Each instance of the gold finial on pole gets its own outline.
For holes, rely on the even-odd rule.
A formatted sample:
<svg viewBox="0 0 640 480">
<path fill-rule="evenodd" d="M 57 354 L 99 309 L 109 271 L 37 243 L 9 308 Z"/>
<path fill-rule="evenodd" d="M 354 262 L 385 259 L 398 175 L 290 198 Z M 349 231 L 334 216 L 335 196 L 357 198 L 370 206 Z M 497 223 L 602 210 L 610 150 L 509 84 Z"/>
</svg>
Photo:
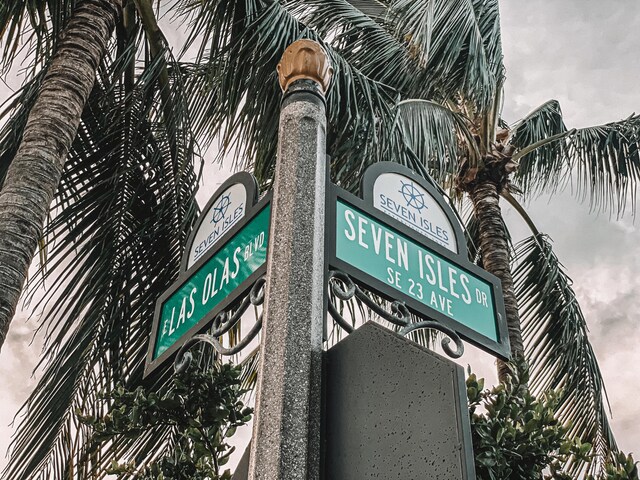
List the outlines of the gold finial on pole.
<svg viewBox="0 0 640 480">
<path fill-rule="evenodd" d="M 280 85 L 284 93 L 294 81 L 305 79 L 315 81 L 319 86 L 323 94 L 325 95 L 330 84 L 334 69 L 331 65 L 327 54 L 323 48 L 317 42 L 306 39 L 301 39 L 291 44 L 285 51 L 277 67 Z"/>
</svg>

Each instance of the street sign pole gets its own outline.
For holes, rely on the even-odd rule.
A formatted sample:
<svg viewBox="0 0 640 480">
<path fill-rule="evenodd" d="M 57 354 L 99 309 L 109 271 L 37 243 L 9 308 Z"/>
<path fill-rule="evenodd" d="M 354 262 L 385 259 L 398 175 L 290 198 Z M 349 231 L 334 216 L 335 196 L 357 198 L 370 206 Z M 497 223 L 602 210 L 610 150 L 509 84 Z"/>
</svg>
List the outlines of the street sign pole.
<svg viewBox="0 0 640 480">
<path fill-rule="evenodd" d="M 332 72 L 327 55 L 316 42 L 301 39 L 287 48 L 278 67 L 280 83 L 284 93 L 280 116 L 278 154 L 274 184 L 260 361 L 249 473 L 251 480 L 319 479 L 320 455 L 321 368 L 323 319 L 325 314 L 324 300 L 326 161 L 325 143 L 326 129 L 326 109 L 324 95 L 328 87 Z"/>
</svg>

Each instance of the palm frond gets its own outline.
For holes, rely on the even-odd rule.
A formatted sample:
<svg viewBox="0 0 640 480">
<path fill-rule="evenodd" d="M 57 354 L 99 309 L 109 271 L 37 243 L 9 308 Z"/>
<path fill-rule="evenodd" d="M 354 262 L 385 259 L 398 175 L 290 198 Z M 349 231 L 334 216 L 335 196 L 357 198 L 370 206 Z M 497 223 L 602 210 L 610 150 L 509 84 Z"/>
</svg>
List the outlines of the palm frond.
<svg viewBox="0 0 640 480">
<path fill-rule="evenodd" d="M 630 203 L 634 215 L 638 182 L 640 178 L 640 115 L 633 115 L 622 121 L 586 128 L 567 130 L 562 119 L 562 114 L 557 102 L 552 101 L 545 104 L 516 126 L 512 135 L 512 142 L 518 149 L 515 159 L 521 156 L 517 179 L 520 187 L 531 196 L 544 192 L 551 193 L 573 186 L 576 194 L 580 200 L 588 199 L 591 208 L 603 210 L 621 215 Z"/>
<path fill-rule="evenodd" d="M 571 176 L 572 172 L 576 172 L 577 193 L 580 198 L 588 200 L 591 207 L 595 209 L 602 209 L 619 214 L 623 214 L 629 202 L 635 215 L 635 208 L 638 183 L 640 179 L 640 115 L 634 115 L 625 120 L 594 127 L 579 129 L 573 134 L 568 136 L 566 156 L 568 160 L 565 175 Z"/>
<path fill-rule="evenodd" d="M 11 458 L 2 478 L 89 478 L 87 471 L 103 472 L 110 459 L 131 455 L 146 459 L 171 446 L 171 432 L 145 434 L 137 439 L 126 439 L 90 453 L 87 428 L 77 421 L 74 411 L 78 409 L 98 417 L 106 413 L 108 406 L 99 393 L 111 388 L 119 381 L 129 386 L 140 383 L 155 300 L 175 279 L 188 232 L 199 211 L 194 197 L 197 180 L 194 165 L 195 144 L 191 136 L 186 102 L 181 97 L 181 78 L 171 78 L 172 120 L 168 123 L 160 106 L 160 93 L 154 88 L 164 68 L 164 57 L 146 65 L 131 91 L 126 88 L 122 79 L 135 49 L 127 49 L 123 58 L 105 59 L 83 115 L 79 132 L 70 152 L 52 209 L 52 219 L 45 231 L 49 252 L 48 268 L 37 281 L 32 279 L 32 289 L 45 279 L 52 282 L 42 305 L 45 345 L 41 363 L 42 377 L 23 409 L 26 414 L 13 439 Z M 153 380 L 159 385 L 167 379 L 160 377 Z"/>
<path fill-rule="evenodd" d="M 371 78 L 394 87 L 407 98 L 427 98 L 442 102 L 463 103 L 468 114 L 473 117 L 491 109 L 504 77 L 504 70 L 497 0 L 463 0 L 455 1 L 431 0 L 423 2 L 404 0 L 332 0 L 327 2 L 315 1 L 310 2 L 292 1 L 287 3 L 300 5 L 297 12 L 307 12 L 301 18 L 303 22 L 313 28 L 351 63 Z"/>
<path fill-rule="evenodd" d="M 430 176 L 440 183 L 450 179 L 451 175 L 455 174 L 459 166 L 459 162 L 462 157 L 478 160 L 480 155 L 472 133 L 468 129 L 467 124 L 468 120 L 461 115 L 432 101 L 417 99 L 401 101 L 397 107 L 397 123 L 405 143 L 416 155 L 421 165 L 425 167 Z"/>
<path fill-rule="evenodd" d="M 349 3 L 366 15 L 372 18 L 377 19 L 382 19 L 386 13 L 388 7 L 382 1 L 378 0 L 349 0 Z"/>
<path fill-rule="evenodd" d="M 295 1 L 291 0 L 286 3 L 290 12 L 308 27 L 313 29 L 319 37 L 324 39 L 351 65 L 367 77 L 395 89 L 405 96 L 424 89 L 427 81 L 425 72 L 410 54 L 404 42 L 391 33 L 392 26 L 383 27 L 385 18 L 379 13 L 387 11 L 384 5 L 368 0 L 357 2 L 345 0 L 329 0 Z M 365 11 L 372 11 L 378 11 L 378 16 L 368 15 Z"/>
<path fill-rule="evenodd" d="M 44 76 L 44 70 L 27 82 L 10 98 L 2 105 L 2 111 L 0 111 L 0 122 L 6 121 L 0 130 L 0 187 L 3 182 L 10 164 L 15 155 L 20 144 L 29 113 L 37 97 L 42 80 Z"/>
<path fill-rule="evenodd" d="M 519 149 L 521 149 L 557 134 L 568 131 L 563 120 L 561 108 L 558 101 L 552 99 L 539 106 L 516 123 L 512 128 L 510 134 L 510 142 Z"/>
<path fill-rule="evenodd" d="M 207 59 L 208 65 L 200 67 L 201 77 L 192 90 L 202 92 L 196 109 L 205 124 L 197 127 L 212 137 L 222 133 L 221 157 L 232 151 L 240 153 L 240 165 L 253 167 L 260 180 L 265 184 L 271 178 L 275 156 L 277 123 L 273 117 L 278 110 L 279 92 L 274 68 L 287 45 L 300 38 L 313 38 L 324 43 L 336 70 L 328 107 L 329 117 L 328 145 L 335 180 L 350 189 L 349 181 L 376 159 L 398 159 L 405 147 L 395 134 L 380 128 L 394 124 L 388 121 L 394 118 L 391 108 L 404 88 L 409 91 L 414 87 L 402 82 L 408 79 L 421 85 L 415 89 L 423 92 L 447 91 L 446 100 L 468 93 L 463 82 L 471 82 L 484 96 L 488 90 L 491 98 L 466 105 L 475 114 L 486 104 L 495 104 L 495 91 L 502 79 L 502 62 L 499 32 L 497 28 L 498 11 L 496 2 L 457 2 L 454 8 L 448 2 L 435 2 L 434 57 L 430 62 L 438 62 L 438 68 L 423 67 L 407 47 L 405 39 L 398 39 L 393 26 L 383 21 L 375 21 L 345 1 L 303 2 L 290 0 L 282 4 L 235 1 L 213 2 L 182 12 L 196 18 L 194 30 L 204 38 L 200 59 Z M 461 53 L 449 45 L 458 41 L 475 45 Z M 484 72 L 485 77 L 471 75 L 460 63 Z M 451 27 L 444 17 L 455 12 L 456 23 Z M 437 85 L 440 80 L 455 83 L 449 89 Z M 429 81 L 428 75 L 438 75 L 439 80 Z"/>
<path fill-rule="evenodd" d="M 473 0 L 473 6 L 477 20 L 478 29 L 483 40 L 484 50 L 488 68 L 492 77 L 500 83 L 504 80 L 505 74 L 505 67 L 503 61 L 503 56 L 500 22 L 499 2 L 496 0 Z"/>
<path fill-rule="evenodd" d="M 491 108 L 504 75 L 499 19 L 498 0 L 431 0 L 423 2 L 413 2 L 409 0 L 394 0 L 389 3 L 390 18 L 396 29 L 396 34 L 406 42 L 410 51 L 424 67 L 428 77 L 427 85 L 433 90 L 417 96 L 448 101 L 463 98 L 471 117 L 487 112 Z"/>
<path fill-rule="evenodd" d="M 513 273 L 516 294 L 518 298 L 525 349 L 525 355 L 531 367 L 531 389 L 538 394 L 551 390 L 560 390 L 560 395 L 557 416 L 565 424 L 570 425 L 569 434 L 591 444 L 595 460 L 589 464 L 573 462 L 567 466 L 572 474 L 597 473 L 603 461 L 618 450 L 607 418 L 606 393 L 602 376 L 594 353 L 588 339 L 586 321 L 572 288 L 572 283 L 552 250 L 549 238 L 545 235 L 539 234 L 517 244 L 515 266 Z"/>
<path fill-rule="evenodd" d="M 240 157 L 235 163 L 246 168 L 252 167 L 262 185 L 268 184 L 272 177 L 276 153 L 279 106 L 282 95 L 277 81 L 276 66 L 287 46 L 301 38 L 320 40 L 291 14 L 282 4 L 272 3 L 259 9 L 240 8 L 237 1 L 232 11 L 250 11 L 255 14 L 242 19 L 235 17 L 233 28 L 226 23 L 232 19 L 210 16 L 203 36 L 212 49 L 223 45 L 213 63 L 199 69 L 201 75 L 196 84 L 190 86 L 191 91 L 199 91 L 202 109 L 207 115 L 202 117 L 205 124 L 195 126 L 200 131 L 206 131 L 210 138 L 219 134 L 222 140 L 220 156 L 233 152 Z M 371 79 L 355 68 L 329 45 L 324 44 L 335 70 L 332 87 L 328 97 L 328 128 L 327 149 L 332 158 L 333 179 L 349 188 L 355 188 L 359 172 L 382 155 L 378 148 L 383 126 L 392 124 L 380 118 L 391 118 L 396 95 L 393 89 Z"/>
<path fill-rule="evenodd" d="M 76 0 L 45 0 L 41 1 L 23 0 L 4 0 L 0 6 L 0 49 L 2 53 L 0 61 L 0 71 L 6 72 L 21 53 L 30 60 L 32 68 L 43 65 L 50 57 L 55 48 L 59 35 L 72 12 Z"/>
<path fill-rule="evenodd" d="M 353 192 L 358 186 L 364 170 L 373 163 L 383 160 L 398 160 L 403 148 L 398 137 L 390 132 L 396 95 L 393 90 L 369 78 L 335 53 L 330 52 L 335 70 L 333 87 L 328 100 L 328 128 L 327 149 L 332 158 L 331 170 L 334 182 Z"/>
<path fill-rule="evenodd" d="M 291 10 L 306 25 L 312 28 L 350 63 L 371 79 L 393 87 L 404 98 L 430 99 L 466 114 L 477 124 L 477 131 L 483 146 L 488 147 L 494 139 L 501 107 L 504 72 L 500 34 L 498 3 L 493 1 L 459 2 L 455 5 L 451 2 L 432 1 L 418 2 L 404 0 L 388 2 L 386 15 L 366 15 L 357 8 L 369 3 L 340 0 L 302 2 L 291 0 L 286 4 L 293 5 Z M 457 43 L 477 42 L 476 48 L 456 48 Z M 446 52 L 432 51 L 432 41 L 434 46 L 445 48 Z"/>
<path fill-rule="evenodd" d="M 520 164 L 515 176 L 522 189 L 528 192 L 537 178 L 544 177 L 555 187 L 561 179 L 556 175 L 561 167 L 563 147 L 562 139 L 546 143 L 549 138 L 554 138 L 568 131 L 564 123 L 559 102 L 551 99 L 530 113 L 523 119 L 514 125 L 510 133 L 510 142 L 516 149 L 516 158 Z M 538 146 L 527 153 L 526 152 L 532 146 Z"/>
</svg>

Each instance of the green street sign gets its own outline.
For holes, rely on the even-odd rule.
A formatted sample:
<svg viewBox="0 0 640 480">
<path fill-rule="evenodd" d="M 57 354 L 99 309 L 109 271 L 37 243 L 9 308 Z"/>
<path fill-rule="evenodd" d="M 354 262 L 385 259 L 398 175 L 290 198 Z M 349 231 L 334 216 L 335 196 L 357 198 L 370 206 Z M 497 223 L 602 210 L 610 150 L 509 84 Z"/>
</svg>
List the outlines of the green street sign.
<svg viewBox="0 0 640 480">
<path fill-rule="evenodd" d="M 393 218 L 371 208 L 369 204 L 336 188 L 333 199 L 333 242 L 330 262 L 335 267 L 346 272 L 365 287 L 391 299 L 403 300 L 411 310 L 421 315 L 441 322 L 478 346 L 502 358 L 507 358 L 509 353 L 506 331 L 504 308 L 500 284 L 497 278 L 469 262 L 462 254 L 457 254 L 419 234 Z"/>
<path fill-rule="evenodd" d="M 263 201 L 230 231 L 226 241 L 221 241 L 219 248 L 211 250 L 190 269 L 166 292 L 159 299 L 156 306 L 156 313 L 145 373 L 147 375 L 180 347 L 183 342 L 203 329 L 220 312 L 247 290 L 259 276 L 263 274 L 266 267 L 271 207 L 270 203 Z"/>
</svg>

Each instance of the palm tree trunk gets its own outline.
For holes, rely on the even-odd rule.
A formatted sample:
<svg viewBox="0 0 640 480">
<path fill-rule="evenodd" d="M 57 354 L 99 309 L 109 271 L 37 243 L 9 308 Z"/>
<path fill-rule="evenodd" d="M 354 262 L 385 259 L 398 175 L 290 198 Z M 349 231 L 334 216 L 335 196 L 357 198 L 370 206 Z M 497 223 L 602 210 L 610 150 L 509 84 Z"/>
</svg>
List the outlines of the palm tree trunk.
<svg viewBox="0 0 640 480">
<path fill-rule="evenodd" d="M 4 342 L 24 284 L 29 266 L 35 252 L 55 192 L 59 183 L 67 154 L 76 135 L 83 109 L 95 81 L 96 70 L 104 54 L 122 7 L 122 0 L 85 0 L 80 2 L 62 34 L 57 48 L 42 84 L 38 97 L 29 115 L 20 147 L 8 170 L 0 195 L 0 350 Z"/>
<path fill-rule="evenodd" d="M 514 291 L 513 281 L 510 268 L 508 244 L 500 207 L 498 191 L 495 183 L 485 180 L 476 184 L 469 193 L 474 206 L 474 211 L 479 223 L 480 248 L 484 268 L 501 280 L 504 298 L 511 352 L 513 357 L 522 357 L 524 353 L 517 302 Z M 498 360 L 498 375 L 502 382 L 509 371 L 504 362 Z"/>
</svg>

